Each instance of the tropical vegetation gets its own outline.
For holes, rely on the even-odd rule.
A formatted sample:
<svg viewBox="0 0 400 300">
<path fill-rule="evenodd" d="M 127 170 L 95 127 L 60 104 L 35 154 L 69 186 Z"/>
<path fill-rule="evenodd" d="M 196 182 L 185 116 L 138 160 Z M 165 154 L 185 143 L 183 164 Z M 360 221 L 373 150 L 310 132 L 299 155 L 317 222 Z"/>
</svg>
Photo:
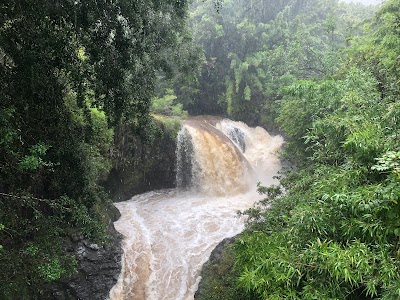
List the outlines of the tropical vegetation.
<svg viewBox="0 0 400 300">
<path fill-rule="evenodd" d="M 130 170 L 138 164 L 136 143 L 143 142 L 150 148 L 156 138 L 175 134 L 179 127 L 179 119 L 191 114 L 217 114 L 263 126 L 282 133 L 286 141 L 282 156 L 287 167 L 281 173 L 279 186 L 257 187 L 264 198 L 254 207 L 241 213 L 248 217 L 245 231 L 228 247 L 219 263 L 210 266 L 200 299 L 400 299 L 400 63 L 400 0 L 387 0 L 379 7 L 345 3 L 335 0 L 288 0 L 272 1 L 240 0 L 192 1 L 180 0 L 54 1 L 6 1 L 0 7 L 0 299 L 42 299 L 46 284 L 76 273 L 76 257 L 65 254 L 64 242 L 69 236 L 82 235 L 99 243 L 106 243 L 110 204 L 110 170 Z M 129 147 L 129 154 L 121 155 Z"/>
<path fill-rule="evenodd" d="M 208 292 L 203 299 L 400 299 L 399 252 L 400 220 L 399 125 L 399 75 L 398 64 L 400 36 L 399 32 L 400 0 L 391 0 L 385 2 L 370 21 L 364 23 L 346 39 L 346 47 L 334 52 L 340 59 L 320 76 L 298 79 L 281 87 L 282 99 L 275 101 L 277 109 L 275 121 L 286 137 L 287 143 L 282 154 L 290 166 L 283 172 L 279 186 L 259 187 L 259 191 L 266 197 L 255 207 L 244 212 L 248 217 L 247 229 L 228 250 L 231 258 L 222 262 L 232 275 L 223 282 L 231 281 L 223 291 L 213 292 L 214 287 L 225 284 L 214 277 L 208 284 Z"/>
<path fill-rule="evenodd" d="M 119 138 L 127 128 L 139 139 L 148 139 L 155 122 L 149 113 L 152 99 L 155 95 L 158 72 L 167 72 L 172 61 L 168 55 L 185 44 L 187 32 L 184 28 L 188 5 L 187 1 L 120 0 L 116 1 L 31 0 L 25 1 L 5 1 L 0 4 L 0 233 L 0 299 L 42 299 L 42 288 L 48 283 L 75 273 L 76 261 L 74 255 L 66 255 L 63 246 L 64 240 L 73 235 L 83 235 L 99 243 L 107 240 L 106 228 L 110 222 L 108 211 L 111 202 L 102 185 L 115 161 Z M 183 59 L 175 69 L 183 72 L 185 64 Z"/>
</svg>

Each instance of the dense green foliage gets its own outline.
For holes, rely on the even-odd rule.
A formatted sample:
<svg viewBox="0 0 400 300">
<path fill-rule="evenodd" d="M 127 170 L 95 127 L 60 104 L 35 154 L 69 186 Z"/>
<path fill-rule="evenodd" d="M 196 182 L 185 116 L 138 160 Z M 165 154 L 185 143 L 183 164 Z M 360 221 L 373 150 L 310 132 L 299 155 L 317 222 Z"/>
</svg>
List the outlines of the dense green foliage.
<svg viewBox="0 0 400 300">
<path fill-rule="evenodd" d="M 377 13 L 372 23 L 363 21 L 375 10 L 359 5 L 342 4 L 335 0 L 226 1 L 193 1 L 191 24 L 197 43 L 203 50 L 203 57 L 190 40 L 190 35 L 183 28 L 188 8 L 187 0 L 47 1 L 5 1 L 0 7 L 0 299 L 40 299 L 42 287 L 47 283 L 72 274 L 76 264 L 74 257 L 63 254 L 62 243 L 66 236 L 78 233 L 100 241 L 104 240 L 108 197 L 101 186 L 112 168 L 125 170 L 126 164 L 136 164 L 138 152 L 146 159 L 144 151 L 140 152 L 134 141 L 139 139 L 149 142 L 161 136 L 151 112 L 173 132 L 177 130 L 177 119 L 186 116 L 186 110 L 195 113 L 219 113 L 255 123 L 281 127 L 287 138 L 284 156 L 295 167 L 282 178 L 280 187 L 259 188 L 268 197 L 246 213 L 249 217 L 247 229 L 223 258 L 226 264 L 213 272 L 221 279 L 208 285 L 215 291 L 206 294 L 207 299 L 400 299 L 400 203 L 399 94 L 400 72 L 399 0 L 388 0 Z M 127 148 L 131 153 L 128 161 L 122 154 Z M 201 60 L 204 66 L 199 75 L 198 65 Z"/>
<path fill-rule="evenodd" d="M 166 72 L 168 65 L 168 54 L 182 44 L 183 28 L 187 12 L 188 1 L 119 0 L 75 1 L 70 0 L 52 1 L 3 1 L 0 5 L 0 218 L 0 299 L 38 299 L 43 284 L 71 274 L 74 270 L 74 258 L 63 254 L 61 245 L 65 236 L 79 231 L 92 239 L 104 237 L 105 210 L 109 200 L 98 182 L 105 179 L 113 163 L 114 133 L 120 134 L 125 123 L 129 123 L 135 133 L 142 137 L 153 122 L 149 116 L 150 99 L 154 97 L 158 70 Z"/>
<path fill-rule="evenodd" d="M 280 104 L 277 121 L 288 138 L 283 156 L 294 166 L 283 175 L 280 187 L 258 188 L 267 197 L 255 207 L 245 212 L 249 217 L 246 231 L 237 240 L 234 245 L 233 271 L 231 278 L 246 295 L 254 299 L 400 299 L 400 175 L 398 134 L 400 129 L 399 116 L 399 85 L 398 59 L 400 52 L 399 18 L 400 14 L 400 0 L 391 0 L 386 2 L 379 10 L 372 23 L 365 25 L 363 35 L 348 40 L 350 46 L 343 54 L 341 64 L 337 66 L 335 71 L 320 79 L 298 81 L 284 89 L 284 97 Z M 222 297 L 219 299 L 244 299 L 241 297 Z"/>
<path fill-rule="evenodd" d="M 283 88 L 299 79 L 319 78 L 334 73 L 340 62 L 339 49 L 343 49 L 349 42 L 350 37 L 358 33 L 360 25 L 365 18 L 371 17 L 375 8 L 354 4 L 346 4 L 333 0 L 306 0 L 261 1 L 225 0 L 219 14 L 209 2 L 194 1 L 191 11 L 190 22 L 195 40 L 204 50 L 204 60 L 202 72 L 198 79 L 198 83 L 191 92 L 192 96 L 179 99 L 190 113 L 222 114 L 254 124 L 264 124 L 269 128 L 276 127 L 276 101 L 283 97 Z M 177 91 L 178 99 L 181 92 Z"/>
</svg>

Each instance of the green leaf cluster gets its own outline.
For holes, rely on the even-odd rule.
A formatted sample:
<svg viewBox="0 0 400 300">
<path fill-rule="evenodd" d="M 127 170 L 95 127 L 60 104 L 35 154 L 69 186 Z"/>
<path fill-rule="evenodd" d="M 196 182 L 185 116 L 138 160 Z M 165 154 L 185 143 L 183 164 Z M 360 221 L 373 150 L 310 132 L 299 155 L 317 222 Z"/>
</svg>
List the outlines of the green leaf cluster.
<svg viewBox="0 0 400 300">
<path fill-rule="evenodd" d="M 165 94 L 163 97 L 156 97 L 152 99 L 151 111 L 154 113 L 169 116 L 183 117 L 183 118 L 188 116 L 187 112 L 183 110 L 183 104 L 181 103 L 174 103 L 174 100 L 178 98 L 177 97 L 172 89 L 166 89 Z"/>
</svg>

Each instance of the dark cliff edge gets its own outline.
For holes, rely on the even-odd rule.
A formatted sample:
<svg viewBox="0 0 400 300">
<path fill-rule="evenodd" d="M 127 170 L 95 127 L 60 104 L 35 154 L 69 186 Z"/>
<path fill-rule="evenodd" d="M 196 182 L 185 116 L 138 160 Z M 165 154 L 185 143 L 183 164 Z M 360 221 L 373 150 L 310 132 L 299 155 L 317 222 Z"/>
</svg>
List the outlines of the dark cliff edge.
<svg viewBox="0 0 400 300">
<path fill-rule="evenodd" d="M 197 300 L 213 300 L 217 299 L 230 300 L 243 300 L 251 299 L 237 284 L 237 278 L 240 276 L 234 266 L 235 262 L 235 252 L 234 247 L 236 240 L 240 238 L 241 234 L 234 237 L 225 239 L 220 243 L 217 246 L 213 251 L 208 262 L 203 267 L 201 273 L 202 277 L 194 298 Z"/>
<path fill-rule="evenodd" d="M 226 238 L 219 243 L 214 249 L 211 254 L 209 259 L 203 266 L 201 273 L 202 278 L 200 282 L 197 290 L 195 294 L 194 299 L 200 300 L 209 295 L 209 289 L 215 290 L 218 286 L 214 281 L 214 277 L 220 278 L 225 274 L 229 273 L 229 268 L 231 267 L 230 260 L 230 247 L 234 242 L 237 236 L 229 238 Z"/>
</svg>

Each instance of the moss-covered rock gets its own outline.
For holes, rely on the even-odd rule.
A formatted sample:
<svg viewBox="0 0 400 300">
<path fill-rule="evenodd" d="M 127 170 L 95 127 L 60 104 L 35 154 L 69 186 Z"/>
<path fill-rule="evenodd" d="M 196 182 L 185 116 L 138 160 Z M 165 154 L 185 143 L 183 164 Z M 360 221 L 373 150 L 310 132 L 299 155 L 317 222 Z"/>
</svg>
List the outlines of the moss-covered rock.
<svg viewBox="0 0 400 300">
<path fill-rule="evenodd" d="M 215 248 L 211 254 L 209 261 L 204 265 L 201 274 L 202 278 L 199 284 L 198 290 L 196 291 L 195 298 L 197 300 L 243 300 L 250 299 L 245 296 L 237 286 L 236 280 L 238 275 L 235 271 L 234 266 L 234 260 L 233 245 L 235 238 L 226 238 Z"/>
</svg>

